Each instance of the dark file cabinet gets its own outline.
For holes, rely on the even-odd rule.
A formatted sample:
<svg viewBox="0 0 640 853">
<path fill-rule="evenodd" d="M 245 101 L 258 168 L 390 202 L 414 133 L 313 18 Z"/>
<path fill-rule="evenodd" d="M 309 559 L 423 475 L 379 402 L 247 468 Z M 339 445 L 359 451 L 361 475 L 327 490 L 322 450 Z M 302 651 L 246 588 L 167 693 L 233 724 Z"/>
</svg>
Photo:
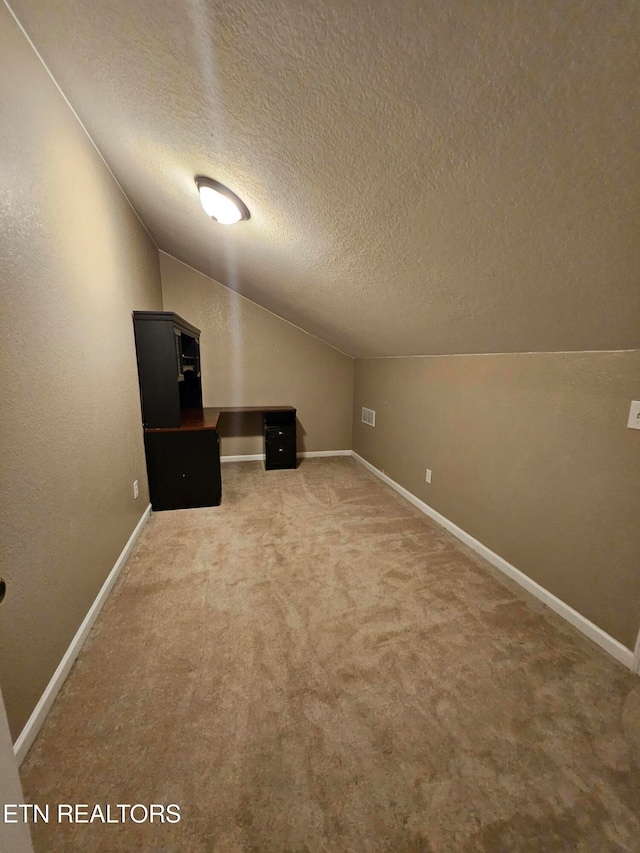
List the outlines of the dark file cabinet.
<svg viewBox="0 0 640 853">
<path fill-rule="evenodd" d="M 264 419 L 265 459 L 265 466 L 266 470 L 296 468 L 296 413 L 293 409 L 288 411 L 265 412 Z"/>
</svg>

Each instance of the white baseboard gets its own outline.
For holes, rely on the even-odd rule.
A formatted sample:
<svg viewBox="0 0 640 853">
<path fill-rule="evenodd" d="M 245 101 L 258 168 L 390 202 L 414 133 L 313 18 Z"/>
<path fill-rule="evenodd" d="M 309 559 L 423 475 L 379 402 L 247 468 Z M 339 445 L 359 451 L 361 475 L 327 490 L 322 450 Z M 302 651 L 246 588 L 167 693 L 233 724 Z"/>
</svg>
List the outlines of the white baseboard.
<svg viewBox="0 0 640 853">
<path fill-rule="evenodd" d="M 145 510 L 114 566 L 110 572 L 62 659 L 25 726 L 14 745 L 14 751 L 18 764 L 22 763 L 42 726 L 51 707 L 109 595 L 151 512 L 150 503 Z"/>
<path fill-rule="evenodd" d="M 352 456 L 352 450 L 329 450 L 327 451 L 312 451 L 298 452 L 296 457 L 301 458 L 333 457 L 336 456 Z M 233 455 L 220 457 L 221 463 L 231 462 L 252 461 L 259 461 L 265 459 L 265 453 L 259 454 Z"/>
<path fill-rule="evenodd" d="M 640 635 L 637 643 L 635 653 L 622 644 L 497 554 L 397 483 L 354 451 L 352 457 L 391 487 L 422 512 L 437 522 L 494 566 L 525 589 L 584 634 L 622 664 L 636 672 L 640 672 Z"/>
<path fill-rule="evenodd" d="M 219 458 L 221 463 L 233 462 L 256 461 L 260 461 L 265 459 L 265 453 L 259 454 L 234 455 L 222 456 Z"/>
<path fill-rule="evenodd" d="M 308 458 L 331 457 L 348 456 L 349 458 L 352 454 L 352 450 L 331 450 L 329 451 L 311 451 L 301 452 L 297 454 L 299 458 Z"/>
</svg>

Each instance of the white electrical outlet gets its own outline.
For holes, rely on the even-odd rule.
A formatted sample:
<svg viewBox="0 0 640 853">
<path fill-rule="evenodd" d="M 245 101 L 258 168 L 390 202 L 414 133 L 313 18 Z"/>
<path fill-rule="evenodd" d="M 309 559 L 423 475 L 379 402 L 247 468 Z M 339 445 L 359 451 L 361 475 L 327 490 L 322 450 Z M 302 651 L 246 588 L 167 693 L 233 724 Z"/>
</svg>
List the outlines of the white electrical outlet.
<svg viewBox="0 0 640 853">
<path fill-rule="evenodd" d="M 631 404 L 629 418 L 628 422 L 627 427 L 633 429 L 640 429 L 640 401 L 632 401 Z"/>
<path fill-rule="evenodd" d="M 133 489 L 134 499 L 138 499 L 139 495 L 139 489 L 138 482 L 136 479 L 133 483 Z"/>
<path fill-rule="evenodd" d="M 426 468 L 426 482 L 430 484 L 432 480 L 432 473 L 431 469 Z"/>
</svg>

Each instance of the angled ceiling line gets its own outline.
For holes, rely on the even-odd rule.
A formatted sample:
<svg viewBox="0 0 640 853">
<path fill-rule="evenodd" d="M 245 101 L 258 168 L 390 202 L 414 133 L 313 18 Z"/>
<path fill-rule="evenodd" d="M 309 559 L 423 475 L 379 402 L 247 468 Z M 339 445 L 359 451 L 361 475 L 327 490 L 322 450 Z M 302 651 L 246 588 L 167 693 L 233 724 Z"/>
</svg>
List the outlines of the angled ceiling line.
<svg viewBox="0 0 640 853">
<path fill-rule="evenodd" d="M 50 69 L 28 33 L 7 0 L 3 0 L 4 4 L 21 32 L 47 73 L 83 131 L 99 156 L 115 183 L 157 250 L 160 251 L 159 247 L 150 231 L 138 212 L 95 141 Z"/>
<path fill-rule="evenodd" d="M 158 249 L 160 253 L 174 260 L 204 277 L 235 295 L 245 300 L 307 335 L 317 340 L 321 343 L 335 350 L 341 354 L 355 361 L 357 357 L 345 352 L 336 346 L 303 328 L 253 300 L 236 290 L 179 258 L 162 249 Z"/>
</svg>

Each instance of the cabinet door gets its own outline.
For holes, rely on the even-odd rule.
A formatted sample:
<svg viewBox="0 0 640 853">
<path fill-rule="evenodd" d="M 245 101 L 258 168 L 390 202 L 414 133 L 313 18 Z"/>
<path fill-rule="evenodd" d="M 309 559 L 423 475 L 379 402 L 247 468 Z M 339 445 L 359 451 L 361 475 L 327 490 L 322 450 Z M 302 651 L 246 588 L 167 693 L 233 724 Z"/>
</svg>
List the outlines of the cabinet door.
<svg viewBox="0 0 640 853">
<path fill-rule="evenodd" d="M 144 436 L 151 501 L 154 511 L 219 505 L 221 498 L 221 483 L 218 432 L 213 430 L 148 433 Z"/>
<path fill-rule="evenodd" d="M 181 421 L 179 386 L 179 371 L 178 356 L 173 325 L 165 320 L 134 320 L 135 339 L 144 426 L 148 429 L 175 427 L 179 426 Z"/>
</svg>

